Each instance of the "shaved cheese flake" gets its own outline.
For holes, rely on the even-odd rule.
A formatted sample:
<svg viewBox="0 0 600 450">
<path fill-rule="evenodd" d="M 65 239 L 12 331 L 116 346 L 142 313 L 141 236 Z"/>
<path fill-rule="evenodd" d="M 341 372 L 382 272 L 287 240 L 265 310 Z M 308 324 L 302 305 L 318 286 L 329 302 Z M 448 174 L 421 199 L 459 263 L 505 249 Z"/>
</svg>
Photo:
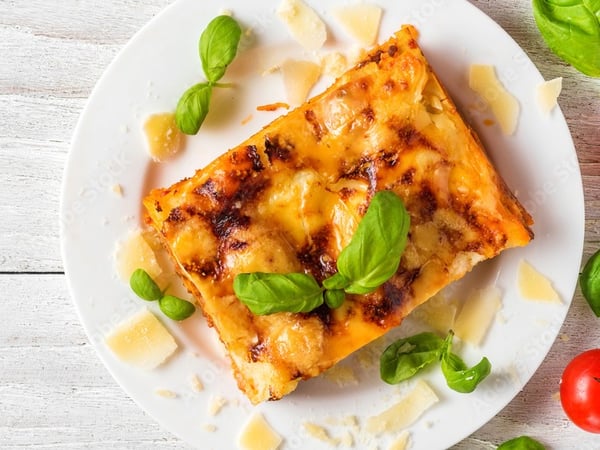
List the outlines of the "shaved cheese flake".
<svg viewBox="0 0 600 450">
<path fill-rule="evenodd" d="M 516 129 L 520 108 L 517 99 L 507 91 L 497 78 L 494 67 L 490 65 L 481 65 L 475 64 L 470 66 L 469 87 L 482 97 L 491 109 L 505 135 L 512 135 Z"/>
<path fill-rule="evenodd" d="M 439 401 L 438 397 L 425 381 L 419 380 L 411 391 L 400 401 L 378 415 L 368 418 L 366 425 L 366 430 L 373 434 L 377 434 L 385 432 L 395 432 L 406 428 L 411 425 L 426 411 L 432 406 Z"/>
<path fill-rule="evenodd" d="M 159 113 L 151 115 L 146 121 L 144 125 L 144 133 L 145 131 L 148 147 L 148 151 L 153 160 L 158 162 L 167 160 L 173 156 L 181 150 L 185 142 L 185 136 L 178 128 L 175 121 L 175 113 Z"/>
<path fill-rule="evenodd" d="M 296 105 L 302 104 L 306 99 L 310 91 L 320 76 L 320 66 L 315 63 L 309 61 L 291 60 L 286 60 L 281 67 L 285 89 L 287 95 L 288 103 Z"/>
<path fill-rule="evenodd" d="M 428 325 L 438 332 L 444 334 L 448 333 L 449 330 L 453 328 L 457 310 L 456 302 L 449 300 L 439 293 L 420 306 L 410 314 L 412 317 Z"/>
<path fill-rule="evenodd" d="M 380 25 L 382 10 L 379 6 L 372 4 L 360 3 L 357 4 L 339 7 L 335 8 L 332 12 L 334 18 L 350 36 L 364 46 L 371 46 L 376 42 Z"/>
<path fill-rule="evenodd" d="M 537 100 L 540 108 L 543 113 L 548 114 L 557 106 L 557 100 L 562 90 L 562 76 L 542 83 L 537 88 Z"/>
<path fill-rule="evenodd" d="M 238 438 L 238 447 L 243 450 L 274 450 L 278 449 L 282 442 L 282 438 L 270 425 L 260 413 L 254 413 L 245 424 Z"/>
<path fill-rule="evenodd" d="M 476 346 L 480 344 L 485 336 L 496 314 L 502 305 L 501 294 L 500 289 L 494 286 L 491 286 L 476 290 L 467 298 L 460 311 L 456 319 L 454 326 L 454 331 L 457 337 L 464 341 Z"/>
<path fill-rule="evenodd" d="M 173 337 L 156 317 L 149 311 L 144 309 L 117 327 L 106 339 L 106 344 L 119 359 L 125 362 L 144 369 L 152 369 L 163 363 L 177 349 L 177 345 Z"/>
<path fill-rule="evenodd" d="M 521 260 L 519 264 L 518 273 L 518 284 L 520 293 L 523 298 L 529 300 L 560 304 L 562 303 L 559 295 L 553 287 L 550 281 L 530 264 L 524 260 Z"/>
<path fill-rule="evenodd" d="M 406 450 L 408 447 L 410 443 L 410 433 L 406 430 L 405 430 L 401 432 L 401 433 L 392 443 L 389 448 L 389 450 Z"/>
<path fill-rule="evenodd" d="M 129 282 L 131 275 L 136 269 L 142 268 L 154 279 L 162 273 L 161 267 L 157 260 L 156 255 L 151 246 L 145 239 L 142 230 L 135 230 L 122 242 L 118 245 L 116 253 L 116 267 L 120 277 L 124 281 Z"/>
<path fill-rule="evenodd" d="M 283 0 L 279 5 L 276 14 L 284 22 L 293 38 L 306 50 L 313 51 L 320 49 L 327 39 L 327 33 L 325 24 L 313 9 L 301 0 Z"/>
</svg>

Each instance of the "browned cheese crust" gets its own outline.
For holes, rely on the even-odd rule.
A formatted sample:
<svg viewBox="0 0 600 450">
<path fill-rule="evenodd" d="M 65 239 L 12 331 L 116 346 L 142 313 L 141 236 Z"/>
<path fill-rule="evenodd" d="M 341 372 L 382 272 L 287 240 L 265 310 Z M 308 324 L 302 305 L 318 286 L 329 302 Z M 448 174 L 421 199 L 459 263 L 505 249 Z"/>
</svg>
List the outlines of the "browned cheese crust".
<svg viewBox="0 0 600 450">
<path fill-rule="evenodd" d="M 280 398 L 294 389 L 299 380 L 317 376 L 340 360 L 400 324 L 409 312 L 453 281 L 462 277 L 476 264 L 510 247 L 526 245 L 532 238 L 532 220 L 493 168 L 473 131 L 464 122 L 417 45 L 417 31 L 406 25 L 320 95 L 275 121 L 192 176 L 168 188 L 153 190 L 144 200 L 149 223 L 158 231 L 180 274 L 227 349 L 239 387 L 253 403 Z M 389 189 L 401 196 L 411 217 L 409 241 L 397 273 L 371 295 L 349 295 L 342 306 L 334 311 L 324 306 L 308 314 L 279 313 L 268 316 L 255 316 L 235 297 L 232 286 L 235 275 L 246 272 L 308 272 L 320 281 L 335 272 L 337 255 L 349 241 L 374 192 Z"/>
</svg>

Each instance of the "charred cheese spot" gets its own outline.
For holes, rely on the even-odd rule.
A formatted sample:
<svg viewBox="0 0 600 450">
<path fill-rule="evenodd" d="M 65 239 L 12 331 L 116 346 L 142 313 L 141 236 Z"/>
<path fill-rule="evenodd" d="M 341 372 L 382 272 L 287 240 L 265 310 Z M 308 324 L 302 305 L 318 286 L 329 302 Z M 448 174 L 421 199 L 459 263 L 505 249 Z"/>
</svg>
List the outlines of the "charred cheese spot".
<svg viewBox="0 0 600 450">
<path fill-rule="evenodd" d="M 271 136 L 267 135 L 264 142 L 265 150 L 264 150 L 270 164 L 274 164 L 275 161 L 288 162 L 290 161 L 294 147 L 291 143 L 286 142 L 282 142 L 278 136 Z"/>
</svg>

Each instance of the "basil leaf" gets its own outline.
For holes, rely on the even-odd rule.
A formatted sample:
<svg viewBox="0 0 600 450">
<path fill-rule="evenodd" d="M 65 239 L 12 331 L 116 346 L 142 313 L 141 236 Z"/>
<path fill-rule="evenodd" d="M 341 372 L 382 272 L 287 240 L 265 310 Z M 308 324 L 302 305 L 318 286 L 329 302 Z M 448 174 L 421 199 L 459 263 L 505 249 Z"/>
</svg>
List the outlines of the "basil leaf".
<svg viewBox="0 0 600 450">
<path fill-rule="evenodd" d="M 600 249 L 587 261 L 582 272 L 579 276 L 579 282 L 582 293 L 592 310 L 597 317 L 600 317 Z"/>
<path fill-rule="evenodd" d="M 536 23 L 545 41 L 552 51 L 584 74 L 594 77 L 600 77 L 600 16 L 600 2 L 596 0 L 533 0 L 533 12 Z"/>
<path fill-rule="evenodd" d="M 159 300 L 159 306 L 162 312 L 168 317 L 174 320 L 179 321 L 183 320 L 191 316 L 195 311 L 195 306 L 191 303 L 183 299 L 170 295 L 166 295 Z"/>
<path fill-rule="evenodd" d="M 236 55 L 242 31 L 238 23 L 230 16 L 222 15 L 214 18 L 208 25 L 201 35 L 199 43 L 199 51 L 203 69 L 207 78 L 210 83 L 215 83 L 223 77 L 227 67 L 232 61 Z"/>
<path fill-rule="evenodd" d="M 345 299 L 345 293 L 343 289 L 335 289 L 331 290 L 325 290 L 324 295 L 325 302 L 329 308 L 334 309 L 340 307 L 343 303 Z"/>
<path fill-rule="evenodd" d="M 151 277 L 144 269 L 138 268 L 132 274 L 130 278 L 130 286 L 136 295 L 142 299 L 149 301 L 159 300 L 162 296 L 161 290 Z"/>
<path fill-rule="evenodd" d="M 395 341 L 385 349 L 380 358 L 380 375 L 382 380 L 390 384 L 396 384 L 410 378 L 428 365 L 438 360 L 445 341 L 435 334 L 429 332 L 425 332 L 416 335 Z"/>
<path fill-rule="evenodd" d="M 496 448 L 499 450 L 545 450 L 545 447 L 539 442 L 527 436 L 521 436 L 505 442 Z"/>
<path fill-rule="evenodd" d="M 254 314 L 263 315 L 279 312 L 309 312 L 323 304 L 323 291 L 313 276 L 302 273 L 281 274 L 256 272 L 248 274 L 240 274 L 235 277 L 233 287 L 236 295 Z"/>
<path fill-rule="evenodd" d="M 350 281 L 350 285 L 345 289 L 347 293 L 358 294 L 363 294 L 371 292 L 388 280 L 397 270 L 406 244 L 410 221 L 410 217 L 405 208 L 401 199 L 394 193 L 390 191 L 379 191 L 372 199 L 367 211 L 358 226 L 348 246 L 343 249 L 338 258 L 337 265 L 339 273 Z"/>
<path fill-rule="evenodd" d="M 454 334 L 451 332 L 444 342 L 444 347 L 441 357 L 441 368 L 444 376 L 449 387 L 454 390 L 461 393 L 470 393 L 474 391 L 478 384 L 486 378 L 491 373 L 491 364 L 485 356 L 477 365 L 469 368 L 459 356 L 451 352 L 452 340 Z"/>
<path fill-rule="evenodd" d="M 176 126 L 184 133 L 189 135 L 193 135 L 197 133 L 201 125 L 205 119 L 208 112 L 212 90 L 212 88 L 209 83 L 204 82 L 194 85 L 185 92 L 180 99 L 177 105 L 175 115 Z"/>
</svg>

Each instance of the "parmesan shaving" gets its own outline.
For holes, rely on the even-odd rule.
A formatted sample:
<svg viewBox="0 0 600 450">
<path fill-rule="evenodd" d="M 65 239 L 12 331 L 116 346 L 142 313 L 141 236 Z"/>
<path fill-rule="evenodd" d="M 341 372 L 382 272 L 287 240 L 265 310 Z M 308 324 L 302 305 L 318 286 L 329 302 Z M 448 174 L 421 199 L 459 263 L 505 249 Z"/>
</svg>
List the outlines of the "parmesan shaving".
<svg viewBox="0 0 600 450">
<path fill-rule="evenodd" d="M 502 304 L 501 297 L 501 291 L 496 286 L 490 286 L 475 291 L 468 297 L 455 321 L 454 330 L 457 337 L 464 341 L 476 346 L 480 345 L 495 317 Z"/>
<path fill-rule="evenodd" d="M 185 140 L 185 136 L 178 128 L 175 121 L 175 113 L 159 113 L 149 116 L 144 125 L 144 133 L 145 131 L 148 147 L 148 151 L 153 160 L 159 162 L 164 161 L 172 157 L 180 151 L 184 144 Z"/>
<path fill-rule="evenodd" d="M 325 25 L 314 10 L 301 0 L 283 0 L 279 5 L 276 14 L 284 22 L 293 38 L 305 49 L 309 51 L 314 51 L 320 49 L 327 39 L 327 33 Z"/>
<path fill-rule="evenodd" d="M 339 7 L 335 8 L 332 12 L 334 18 L 350 36 L 363 46 L 371 46 L 376 42 L 380 25 L 382 10 L 379 6 L 372 4 L 360 3 L 357 4 Z"/>
<path fill-rule="evenodd" d="M 138 229 L 132 232 L 125 240 L 118 244 L 116 254 L 116 266 L 118 274 L 123 281 L 129 282 L 132 273 L 139 268 L 143 269 L 154 279 L 162 273 L 161 267 L 157 260 L 156 255 L 151 246 L 144 237 L 142 231 Z"/>
<path fill-rule="evenodd" d="M 144 369 L 152 369 L 163 363 L 177 348 L 177 344 L 171 335 L 158 319 L 150 312 L 144 309 L 117 327 L 106 339 L 106 344 L 119 359 L 125 362 Z"/>
<path fill-rule="evenodd" d="M 243 450 L 274 450 L 278 449 L 282 442 L 281 436 L 274 430 L 260 413 L 254 413 L 249 419 L 242 430 L 238 438 L 238 447 Z"/>
<path fill-rule="evenodd" d="M 371 417 L 367 420 L 366 428 L 371 434 L 389 433 L 398 431 L 406 428 L 411 425 L 426 411 L 432 406 L 439 401 L 438 397 L 425 381 L 419 380 L 411 391 L 400 401 L 378 415 Z"/>
<path fill-rule="evenodd" d="M 312 437 L 316 439 L 326 443 L 332 446 L 336 446 L 339 445 L 340 441 L 338 438 L 332 438 L 329 434 L 326 429 L 316 424 L 309 422 L 305 422 L 303 425 L 307 433 Z"/>
<path fill-rule="evenodd" d="M 298 105 L 303 103 L 306 99 L 310 91 L 320 76 L 320 66 L 315 63 L 308 61 L 290 60 L 286 60 L 281 67 L 286 94 L 289 103 L 293 105 Z"/>
<path fill-rule="evenodd" d="M 480 95 L 490 107 L 502 130 L 505 135 L 512 135 L 516 129 L 520 108 L 517 99 L 508 92 L 500 82 L 496 76 L 494 67 L 490 65 L 479 65 L 475 64 L 470 66 L 469 84 L 470 88 Z"/>
<path fill-rule="evenodd" d="M 407 430 L 403 430 L 399 436 L 393 441 L 389 448 L 389 450 L 406 450 L 408 447 L 410 443 L 410 434 Z"/>
<path fill-rule="evenodd" d="M 518 273 L 518 285 L 521 296 L 525 299 L 529 300 L 560 304 L 561 300 L 559 295 L 553 287 L 549 280 L 526 261 L 521 260 L 519 264 Z"/>
<path fill-rule="evenodd" d="M 537 99 L 538 105 L 544 114 L 549 114 L 557 105 L 557 100 L 562 90 L 562 76 L 542 83 L 537 88 Z"/>
</svg>

